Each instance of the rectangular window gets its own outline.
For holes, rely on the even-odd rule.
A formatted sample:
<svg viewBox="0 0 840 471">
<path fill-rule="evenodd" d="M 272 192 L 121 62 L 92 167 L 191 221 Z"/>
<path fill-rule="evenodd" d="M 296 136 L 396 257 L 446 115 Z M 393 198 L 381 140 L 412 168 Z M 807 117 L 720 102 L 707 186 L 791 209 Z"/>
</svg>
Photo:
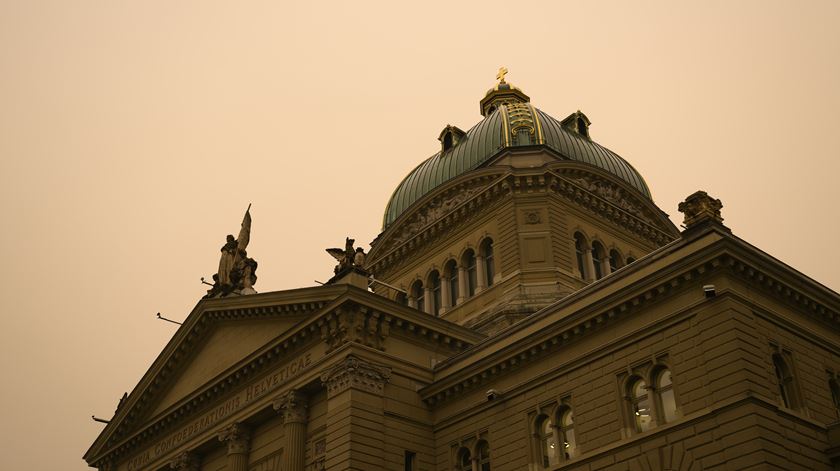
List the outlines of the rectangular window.
<svg viewBox="0 0 840 471">
<path fill-rule="evenodd" d="M 416 453 L 411 451 L 405 451 L 405 455 L 404 468 L 405 471 L 414 471 L 416 468 Z"/>
</svg>

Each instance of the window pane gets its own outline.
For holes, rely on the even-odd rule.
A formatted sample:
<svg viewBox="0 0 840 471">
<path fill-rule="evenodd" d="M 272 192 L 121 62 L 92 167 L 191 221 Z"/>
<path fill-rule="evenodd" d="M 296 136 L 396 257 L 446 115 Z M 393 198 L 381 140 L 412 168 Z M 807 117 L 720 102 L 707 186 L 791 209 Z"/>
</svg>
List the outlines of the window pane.
<svg viewBox="0 0 840 471">
<path fill-rule="evenodd" d="M 676 406 L 673 389 L 669 388 L 660 392 L 660 396 L 664 415 L 664 422 L 672 422 L 676 417 Z"/>
<path fill-rule="evenodd" d="M 665 370 L 660 374 L 659 379 L 658 388 L 663 388 L 672 384 L 671 378 L 671 374 L 669 370 Z"/>
<path fill-rule="evenodd" d="M 575 456 L 575 452 L 576 446 L 574 432 L 572 429 L 564 430 L 564 439 L 565 437 L 564 450 L 565 456 L 567 459 L 571 458 Z"/>
<path fill-rule="evenodd" d="M 646 431 L 650 428 L 651 424 L 650 405 L 648 400 L 646 397 L 634 403 L 634 414 L 637 431 L 642 432 Z"/>
<path fill-rule="evenodd" d="M 569 427 L 573 425 L 573 415 L 571 410 L 569 409 L 564 413 L 562 418 L 561 423 L 564 428 Z"/>
<path fill-rule="evenodd" d="M 647 394 L 646 384 L 643 380 L 639 380 L 634 383 L 633 390 L 633 397 L 637 399 L 641 398 Z"/>
</svg>

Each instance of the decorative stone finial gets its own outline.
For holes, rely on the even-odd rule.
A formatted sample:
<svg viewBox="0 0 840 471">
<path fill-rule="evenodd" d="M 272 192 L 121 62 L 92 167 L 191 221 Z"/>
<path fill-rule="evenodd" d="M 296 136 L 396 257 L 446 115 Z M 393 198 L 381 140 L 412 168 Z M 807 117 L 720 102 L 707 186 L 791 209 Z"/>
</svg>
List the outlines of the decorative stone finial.
<svg viewBox="0 0 840 471">
<path fill-rule="evenodd" d="M 704 226 L 710 223 L 723 226 L 723 219 L 720 212 L 722 205 L 721 200 L 712 198 L 704 191 L 698 191 L 687 197 L 685 201 L 679 204 L 678 210 L 684 214 L 684 223 L 686 230 L 690 230 L 694 228 Z"/>
</svg>

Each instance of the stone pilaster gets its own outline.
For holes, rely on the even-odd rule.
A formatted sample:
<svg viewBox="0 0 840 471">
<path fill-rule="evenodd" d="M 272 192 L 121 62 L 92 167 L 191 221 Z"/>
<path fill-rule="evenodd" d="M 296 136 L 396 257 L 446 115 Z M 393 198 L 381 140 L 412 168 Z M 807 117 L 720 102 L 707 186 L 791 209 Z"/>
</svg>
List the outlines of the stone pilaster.
<svg viewBox="0 0 840 471">
<path fill-rule="evenodd" d="M 187 451 L 180 454 L 170 463 L 170 468 L 175 470 L 184 471 L 200 471 L 200 459 L 196 453 Z"/>
<path fill-rule="evenodd" d="M 327 390 L 327 412 L 330 417 L 328 422 L 326 439 L 327 453 L 326 469 L 341 471 L 346 470 L 360 470 L 385 469 L 383 448 L 370 445 L 384 443 L 384 412 L 383 397 L 386 385 L 392 374 L 389 368 L 376 365 L 355 356 L 351 355 L 321 374 L 321 379 Z"/>
<path fill-rule="evenodd" d="M 227 444 L 227 470 L 232 471 L 247 471 L 248 463 L 250 440 L 250 430 L 244 424 L 238 423 L 233 423 L 227 427 L 218 434 L 218 439 Z"/>
<path fill-rule="evenodd" d="M 276 411 L 281 414 L 284 422 L 284 471 L 304 471 L 305 461 L 305 451 L 307 416 L 307 398 L 298 390 L 289 390 L 274 399 L 273 406 Z"/>
</svg>

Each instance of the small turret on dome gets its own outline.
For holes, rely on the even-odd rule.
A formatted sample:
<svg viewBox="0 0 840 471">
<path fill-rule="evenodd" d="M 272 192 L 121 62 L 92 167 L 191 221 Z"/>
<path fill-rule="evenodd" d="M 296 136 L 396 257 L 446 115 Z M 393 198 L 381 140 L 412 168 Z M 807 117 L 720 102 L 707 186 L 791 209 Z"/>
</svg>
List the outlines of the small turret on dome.
<svg viewBox="0 0 840 471">
<path fill-rule="evenodd" d="M 530 102 L 530 98 L 517 87 L 510 84 L 505 81 L 505 76 L 508 72 L 507 68 L 501 67 L 496 77 L 499 81 L 496 86 L 488 90 L 485 97 L 480 102 L 480 109 L 482 116 L 488 116 L 498 109 L 500 105 L 508 103 L 526 103 Z"/>
</svg>

